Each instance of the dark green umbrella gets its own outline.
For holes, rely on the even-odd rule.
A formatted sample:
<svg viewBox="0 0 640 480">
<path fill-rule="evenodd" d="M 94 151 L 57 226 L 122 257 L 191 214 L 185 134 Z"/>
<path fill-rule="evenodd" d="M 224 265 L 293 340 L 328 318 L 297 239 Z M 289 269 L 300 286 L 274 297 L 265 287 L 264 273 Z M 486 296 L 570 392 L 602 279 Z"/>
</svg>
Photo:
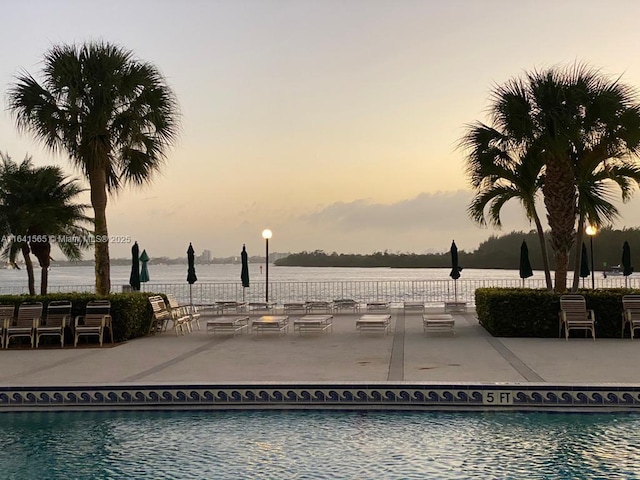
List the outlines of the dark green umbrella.
<svg viewBox="0 0 640 480">
<path fill-rule="evenodd" d="M 584 279 L 584 278 L 588 277 L 591 273 L 589 265 L 589 262 L 587 250 L 585 243 L 583 241 L 582 245 L 581 258 L 580 267 L 580 271 L 579 276 Z M 583 282 L 583 288 L 584 286 L 584 280 Z"/>
<path fill-rule="evenodd" d="M 192 284 L 196 282 L 197 278 L 195 270 L 195 252 L 193 248 L 191 242 L 187 251 L 188 268 L 187 281 L 190 286 L 190 305 L 192 305 Z"/>
<path fill-rule="evenodd" d="M 462 271 L 462 267 L 459 266 L 458 253 L 457 247 L 454 240 L 452 242 L 450 252 L 452 265 L 452 269 L 450 273 L 450 277 L 454 280 L 454 298 L 457 303 L 457 279 L 461 278 L 460 272 Z"/>
<path fill-rule="evenodd" d="M 195 270 L 195 252 L 193 248 L 191 242 L 187 251 L 188 269 L 187 278 L 187 282 L 191 285 L 197 281 L 197 278 Z"/>
<path fill-rule="evenodd" d="M 132 253 L 132 264 L 130 278 L 129 283 L 133 291 L 140 291 L 140 281 L 141 283 L 140 275 L 139 252 L 139 247 L 136 241 L 131 249 Z"/>
<path fill-rule="evenodd" d="M 242 265 L 241 270 L 241 280 L 243 288 L 243 302 L 244 300 L 244 288 L 248 288 L 250 285 L 249 279 L 248 256 L 245 245 L 243 245 L 241 256 L 241 261 Z"/>
<path fill-rule="evenodd" d="M 522 280 L 523 288 L 524 286 L 524 279 L 533 276 L 533 273 L 529 258 L 528 245 L 527 247 L 526 241 L 523 240 L 521 246 L 519 268 L 519 275 Z"/>
<path fill-rule="evenodd" d="M 460 272 L 463 268 L 459 266 L 458 253 L 457 247 L 454 240 L 452 242 L 450 252 L 452 265 L 452 269 L 450 273 L 450 277 L 456 280 L 460 278 Z"/>
<path fill-rule="evenodd" d="M 622 265 L 623 274 L 625 277 L 625 288 L 628 284 L 628 276 L 632 274 L 634 270 L 631 264 L 631 257 L 630 246 L 628 242 L 629 241 L 625 241 L 623 245 L 621 266 Z"/>
<path fill-rule="evenodd" d="M 147 264 L 150 259 L 149 258 L 146 252 L 146 250 L 143 250 L 142 254 L 140 256 L 141 267 L 140 278 L 140 282 L 145 283 L 150 281 L 150 278 Z"/>
</svg>

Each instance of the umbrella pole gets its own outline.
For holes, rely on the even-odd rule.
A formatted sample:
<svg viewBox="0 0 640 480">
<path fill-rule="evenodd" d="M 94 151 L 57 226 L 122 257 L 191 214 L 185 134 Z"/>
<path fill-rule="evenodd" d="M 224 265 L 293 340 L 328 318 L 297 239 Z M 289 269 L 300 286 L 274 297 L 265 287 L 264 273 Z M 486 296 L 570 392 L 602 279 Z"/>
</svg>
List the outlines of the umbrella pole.
<svg viewBox="0 0 640 480">
<path fill-rule="evenodd" d="M 190 311 L 194 310 L 193 309 L 192 296 L 192 284 L 190 284 Z"/>
<path fill-rule="evenodd" d="M 458 303 L 457 302 L 457 279 L 454 279 L 454 302 Z"/>
</svg>

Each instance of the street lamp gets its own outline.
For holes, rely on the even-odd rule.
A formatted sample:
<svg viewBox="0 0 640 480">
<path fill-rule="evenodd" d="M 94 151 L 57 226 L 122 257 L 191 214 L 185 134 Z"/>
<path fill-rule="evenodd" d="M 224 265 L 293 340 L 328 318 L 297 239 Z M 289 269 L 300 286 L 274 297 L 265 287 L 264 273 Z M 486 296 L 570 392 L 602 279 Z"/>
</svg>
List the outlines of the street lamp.
<svg viewBox="0 0 640 480">
<path fill-rule="evenodd" d="M 265 239 L 266 245 L 266 274 L 265 281 L 266 279 L 265 299 L 268 304 L 269 292 L 269 240 L 272 236 L 272 231 L 268 229 L 264 229 L 261 236 Z"/>
<path fill-rule="evenodd" d="M 585 230 L 586 234 L 590 237 L 590 242 L 591 264 L 591 271 L 592 289 L 595 289 L 595 268 L 594 259 L 593 238 L 597 232 L 597 227 L 592 225 L 588 225 Z"/>
</svg>

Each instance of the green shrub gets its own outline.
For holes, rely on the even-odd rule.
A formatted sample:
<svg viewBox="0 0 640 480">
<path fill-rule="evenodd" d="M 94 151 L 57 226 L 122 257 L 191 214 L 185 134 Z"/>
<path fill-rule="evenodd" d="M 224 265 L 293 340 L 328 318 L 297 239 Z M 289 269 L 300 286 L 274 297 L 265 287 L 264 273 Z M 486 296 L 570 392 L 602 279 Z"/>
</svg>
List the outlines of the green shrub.
<svg viewBox="0 0 640 480">
<path fill-rule="evenodd" d="M 534 337 L 557 338 L 559 334 L 560 295 L 543 289 L 483 288 L 475 290 L 476 310 L 480 324 L 493 336 L 512 337 Z M 587 308 L 594 310 L 596 318 L 596 338 L 620 338 L 621 332 L 622 296 L 629 294 L 640 294 L 640 290 L 624 289 L 584 289 L 577 292 L 585 297 Z M 582 335 L 582 331 L 571 332 L 572 335 Z"/>
</svg>

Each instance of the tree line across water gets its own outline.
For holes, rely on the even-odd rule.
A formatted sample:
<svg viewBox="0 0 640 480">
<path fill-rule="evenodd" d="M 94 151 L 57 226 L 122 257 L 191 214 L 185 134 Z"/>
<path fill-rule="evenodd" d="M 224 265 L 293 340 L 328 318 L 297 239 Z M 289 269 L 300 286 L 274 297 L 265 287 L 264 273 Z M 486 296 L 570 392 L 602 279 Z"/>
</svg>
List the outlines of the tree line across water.
<svg viewBox="0 0 640 480">
<path fill-rule="evenodd" d="M 451 268 L 451 259 L 449 251 L 431 254 L 376 252 L 372 254 L 348 254 L 333 252 L 328 254 L 320 249 L 312 252 L 302 251 L 273 262 L 278 266 L 331 267 L 380 267 L 403 268 Z M 529 252 L 529 258 L 533 269 L 539 270 L 543 269 L 542 255 L 536 231 L 526 232 L 517 231 L 500 236 L 492 236 L 472 252 L 458 250 L 459 263 L 463 268 L 490 269 L 519 269 L 521 242 L 526 241 Z M 617 230 L 609 228 L 602 229 L 593 237 L 594 261 L 596 271 L 601 271 L 621 263 L 623 242 L 628 241 L 631 247 L 632 266 L 640 269 L 640 227 Z M 590 253 L 590 238 L 585 238 L 586 247 Z"/>
</svg>

